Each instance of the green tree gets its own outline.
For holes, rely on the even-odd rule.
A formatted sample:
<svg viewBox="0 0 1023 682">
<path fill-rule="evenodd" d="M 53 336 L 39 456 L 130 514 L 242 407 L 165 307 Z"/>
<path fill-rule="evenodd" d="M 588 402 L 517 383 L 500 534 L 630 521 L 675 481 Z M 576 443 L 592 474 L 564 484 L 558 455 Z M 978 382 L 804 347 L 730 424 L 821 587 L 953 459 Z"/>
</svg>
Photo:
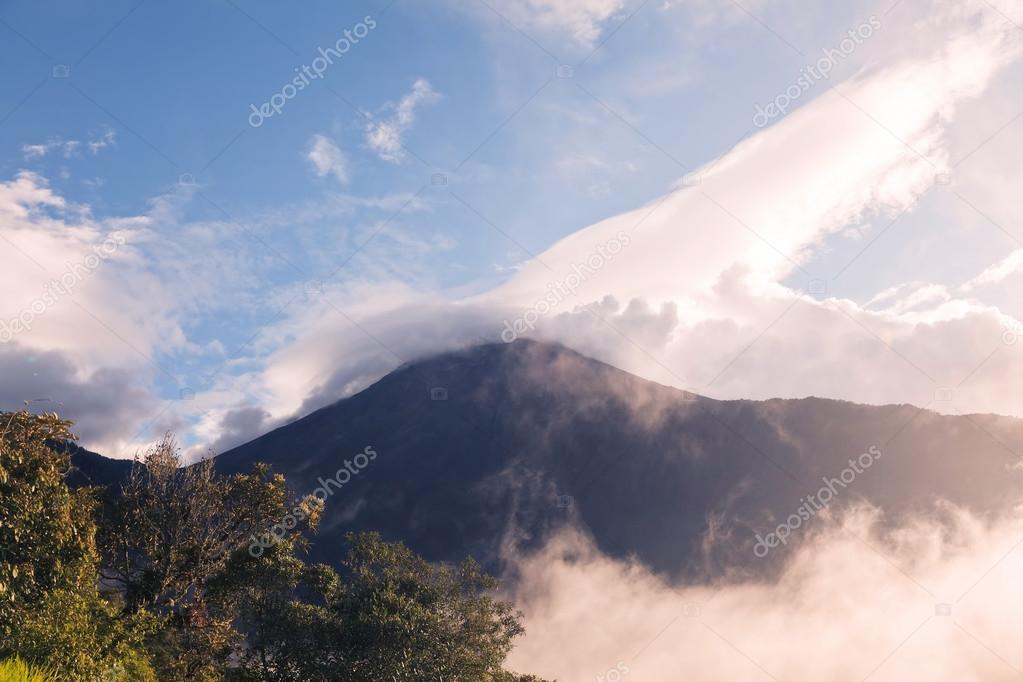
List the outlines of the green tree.
<svg viewBox="0 0 1023 682">
<path fill-rule="evenodd" d="M 236 580 L 229 574 L 256 560 L 249 552 L 253 537 L 265 534 L 288 514 L 284 478 L 258 465 L 252 474 L 217 475 L 210 459 L 185 467 L 174 438 L 169 435 L 136 459 L 124 488 L 109 502 L 100 534 L 104 562 L 102 575 L 108 583 L 117 585 L 124 596 L 124 615 L 146 613 L 160 618 L 163 628 L 148 642 L 162 680 L 221 680 L 229 656 L 243 641 L 233 600 L 226 598 Z M 291 546 L 304 542 L 298 534 L 304 528 L 314 527 L 322 506 L 307 502 L 302 508 L 302 521 L 281 538 Z M 221 588 L 218 600 L 210 600 L 209 587 L 214 580 Z"/>
<path fill-rule="evenodd" d="M 149 665 L 140 643 L 151 623 L 143 616 L 122 621 L 117 608 L 100 594 L 97 579 L 99 558 L 95 542 L 94 497 L 89 489 L 70 490 L 64 479 L 70 468 L 69 458 L 56 448 L 73 439 L 69 423 L 53 415 L 36 415 L 21 411 L 0 414 L 0 658 L 16 656 L 52 667 L 62 680 L 92 680 L 103 674 L 110 680 L 127 679 L 127 671 L 134 671 L 135 679 L 144 679 Z"/>
<path fill-rule="evenodd" d="M 457 566 L 430 564 L 402 544 L 384 542 L 377 533 L 347 535 L 349 550 L 341 568 L 344 579 L 327 566 L 301 567 L 297 564 L 273 578 L 261 572 L 251 575 L 244 598 L 253 633 L 248 647 L 239 653 L 239 680 L 324 680 L 350 682 L 447 680 L 453 682 L 541 682 L 538 678 L 517 676 L 502 669 L 514 639 L 524 632 L 511 605 L 490 595 L 498 583 L 470 559 Z"/>
<path fill-rule="evenodd" d="M 195 680 L 392 682 L 438 680 L 485 682 L 541 682 L 502 670 L 503 663 L 522 627 L 510 605 L 491 596 L 497 583 L 470 560 L 457 567 L 429 563 L 399 543 L 386 543 L 376 534 L 348 535 L 348 553 L 339 572 L 325 565 L 307 565 L 298 555 L 308 544 L 303 532 L 315 529 L 323 505 L 313 497 L 288 506 L 284 479 L 260 465 L 251 474 L 217 475 L 210 461 L 184 467 L 173 438 L 165 438 L 136 461 L 125 484 L 102 505 L 100 532 L 92 518 L 97 509 L 93 490 L 71 490 L 64 481 L 71 464 L 58 445 L 73 439 L 68 423 L 55 416 L 20 413 L 0 415 L 0 659 L 18 656 L 30 663 L 48 666 L 59 680 L 121 682 Z M 271 531 L 275 540 L 255 551 L 254 540 Z"/>
</svg>

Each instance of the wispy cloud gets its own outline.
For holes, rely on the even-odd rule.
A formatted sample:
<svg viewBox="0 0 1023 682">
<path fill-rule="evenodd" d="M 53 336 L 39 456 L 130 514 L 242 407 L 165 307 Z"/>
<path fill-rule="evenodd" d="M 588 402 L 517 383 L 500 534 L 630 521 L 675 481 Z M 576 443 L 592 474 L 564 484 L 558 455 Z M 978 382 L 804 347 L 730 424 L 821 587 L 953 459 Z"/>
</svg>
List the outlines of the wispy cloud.
<svg viewBox="0 0 1023 682">
<path fill-rule="evenodd" d="M 969 292 L 978 288 L 999 283 L 1013 275 L 1023 271 L 1023 248 L 1014 251 L 1000 261 L 990 266 L 974 278 L 969 281 L 962 286 L 963 292 Z"/>
<path fill-rule="evenodd" d="M 341 149 L 329 138 L 321 134 L 316 134 L 311 139 L 307 158 L 312 164 L 318 176 L 323 177 L 331 174 L 340 184 L 347 184 L 350 178 L 347 158 Z"/>
<path fill-rule="evenodd" d="M 392 115 L 386 119 L 369 123 L 366 132 L 366 143 L 381 159 L 394 163 L 398 163 L 404 160 L 406 154 L 403 145 L 403 136 L 415 122 L 418 107 L 438 101 L 440 96 L 426 79 L 420 78 L 415 81 L 411 90 L 394 106 Z"/>
<path fill-rule="evenodd" d="M 99 138 L 91 139 L 87 144 L 89 150 L 94 154 L 105 148 L 114 144 L 116 137 L 115 131 L 111 129 L 107 129 Z"/>
<path fill-rule="evenodd" d="M 1021 414 L 1023 400 L 998 388 L 1003 377 L 1019 369 L 1019 355 L 997 353 L 975 372 L 1005 332 L 1006 315 L 925 282 L 897 288 L 869 303 L 803 294 L 814 282 L 809 259 L 825 247 L 827 239 L 876 216 L 888 220 L 913 208 L 948 166 L 947 130 L 963 104 L 981 92 L 1020 49 L 1004 22 L 979 9 L 976 29 L 966 34 L 954 23 L 934 18 L 932 54 L 912 54 L 838 84 L 842 94 L 823 93 L 693 175 L 699 179 L 632 212 L 608 218 L 557 242 L 497 289 L 451 303 L 384 286 L 338 294 L 332 299 L 374 334 L 372 339 L 341 338 L 352 324 L 312 305 L 280 329 L 303 329 L 302 338 L 277 350 L 253 385 L 259 385 L 274 416 L 320 406 L 392 368 L 404 359 L 500 334 L 503 318 L 513 319 L 551 294 L 551 281 L 568 277 L 587 254 L 621 229 L 633 236 L 633 244 L 593 277 L 586 277 L 569 303 L 537 324 L 536 336 L 557 341 L 646 378 L 723 398 L 823 395 L 868 403 L 932 404 L 942 386 L 956 386 L 954 401 L 934 405 L 938 409 Z"/>
<path fill-rule="evenodd" d="M 503 9 L 511 13 L 516 19 L 529 27 L 553 31 L 567 32 L 579 43 L 585 45 L 591 44 L 599 38 L 608 20 L 621 11 L 625 4 L 623 0 L 513 0 L 504 5 Z"/>
<path fill-rule="evenodd" d="M 65 158 L 71 158 L 78 155 L 84 145 L 94 155 L 106 147 L 114 145 L 116 141 L 116 134 L 114 130 L 108 129 L 99 135 L 91 137 L 84 142 L 80 140 L 55 137 L 44 143 L 26 144 L 22 146 L 21 150 L 25 160 L 32 160 L 42 158 L 52 153 L 59 153 Z"/>
</svg>

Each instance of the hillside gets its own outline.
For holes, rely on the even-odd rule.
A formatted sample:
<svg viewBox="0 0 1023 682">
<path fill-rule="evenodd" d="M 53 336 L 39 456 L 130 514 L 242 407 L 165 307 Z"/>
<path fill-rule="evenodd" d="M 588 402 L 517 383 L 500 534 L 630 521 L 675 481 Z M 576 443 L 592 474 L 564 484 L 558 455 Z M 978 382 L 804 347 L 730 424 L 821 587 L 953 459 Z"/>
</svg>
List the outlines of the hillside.
<svg viewBox="0 0 1023 682">
<path fill-rule="evenodd" d="M 494 565 L 503 548 L 536 546 L 550 531 L 565 523 L 581 524 L 611 556 L 635 556 L 659 572 L 695 576 L 751 567 L 755 532 L 764 534 L 797 510 L 805 496 L 821 489 L 822 477 L 837 478 L 852 459 L 874 447 L 883 455 L 847 486 L 837 486 L 832 510 L 861 499 L 881 507 L 890 521 L 943 500 L 986 514 L 1002 507 L 1021 493 L 1017 452 L 1023 452 L 1023 421 L 995 416 L 945 416 L 911 406 L 867 406 L 829 400 L 716 401 L 649 382 L 559 346 L 521 340 L 445 354 L 402 367 L 359 394 L 322 409 L 217 457 L 222 472 L 240 471 L 261 460 L 285 474 L 297 495 L 311 493 L 366 447 L 378 453 L 331 494 L 314 552 L 319 559 L 335 559 L 337 539 L 348 530 L 377 529 L 408 544 L 431 559 L 455 559 L 469 552 Z"/>
</svg>

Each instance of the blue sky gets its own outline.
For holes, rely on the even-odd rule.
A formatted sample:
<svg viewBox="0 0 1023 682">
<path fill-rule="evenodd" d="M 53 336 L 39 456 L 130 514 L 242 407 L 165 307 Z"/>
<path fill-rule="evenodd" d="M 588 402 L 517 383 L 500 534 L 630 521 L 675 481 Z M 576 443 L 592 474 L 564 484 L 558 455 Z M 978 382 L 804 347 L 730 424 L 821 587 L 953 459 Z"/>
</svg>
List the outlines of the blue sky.
<svg viewBox="0 0 1023 682">
<path fill-rule="evenodd" d="M 12 321 L 39 296 L 46 281 L 106 236 L 124 230 L 128 243 L 3 348 L 9 381 L 3 408 L 42 396 L 66 405 L 88 444 L 122 456 L 169 427 L 190 447 L 223 446 L 360 387 L 400 362 L 453 345 L 499 336 L 506 317 L 534 300 L 552 276 L 528 274 L 546 261 L 571 263 L 559 241 L 667 196 L 681 185 L 702 187 L 700 172 L 722 178 L 746 163 L 743 182 L 718 189 L 707 221 L 684 201 L 663 228 L 683 256 L 657 265 L 677 292 L 631 285 L 648 275 L 642 263 L 591 281 L 579 307 L 616 297 L 620 308 L 604 308 L 633 338 L 598 339 L 563 308 L 537 331 L 665 383 L 702 387 L 719 371 L 689 367 L 693 352 L 718 369 L 742 361 L 705 391 L 721 397 L 822 394 L 874 402 L 927 402 L 935 386 L 909 390 L 828 370 L 824 383 L 777 377 L 744 350 L 761 338 L 769 361 L 778 288 L 864 317 L 871 357 L 910 355 L 897 340 L 922 323 L 944 329 L 972 314 L 986 315 L 995 343 L 1008 319 L 1023 315 L 1007 276 L 967 292 L 954 291 L 1019 248 L 1018 212 L 1008 200 L 1020 138 L 1016 10 L 1013 4 L 850 2 L 834 8 L 775 0 L 551 0 L 307 3 L 300 10 L 267 2 L 211 0 L 176 7 L 150 2 L 11 4 L 0 9 L 0 180 L 7 188 L 3 256 L 12 286 L 3 319 Z M 879 28 L 792 101 L 787 113 L 758 128 L 753 115 L 872 17 Z M 361 22 L 366 35 L 256 128 L 249 115 Z M 760 252 L 721 266 L 716 285 L 689 281 L 687 268 L 719 263 L 720 235 L 737 229 L 796 268 L 767 263 Z M 867 123 L 872 127 L 856 169 L 801 131 L 852 140 Z M 757 274 L 756 295 L 739 309 L 720 300 L 721 288 L 738 270 Z M 987 401 L 964 395 L 962 409 L 1016 413 L 1017 396 Z M 758 186 L 789 177 L 776 205 L 745 203 Z M 947 379 L 927 370 L 939 388 L 991 351 L 978 341 Z M 898 70 L 940 73 L 944 59 L 963 74 L 901 83 Z M 791 233 L 771 222 L 790 209 L 810 222 Z M 819 369 L 843 363 L 847 350 L 819 358 Z M 785 135 L 792 153 L 765 151 Z M 893 143 L 912 150 L 908 159 L 891 157 Z M 902 96 L 902 109 L 884 110 L 885 103 Z M 822 176 L 834 181 L 807 194 Z"/>
</svg>

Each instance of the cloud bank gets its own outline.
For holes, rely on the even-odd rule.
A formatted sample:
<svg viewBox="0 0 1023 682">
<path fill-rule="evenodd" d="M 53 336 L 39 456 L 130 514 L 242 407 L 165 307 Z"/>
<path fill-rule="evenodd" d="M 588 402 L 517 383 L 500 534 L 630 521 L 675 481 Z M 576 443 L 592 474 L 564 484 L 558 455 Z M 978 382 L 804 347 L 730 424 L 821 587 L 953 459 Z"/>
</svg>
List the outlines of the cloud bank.
<svg viewBox="0 0 1023 682">
<path fill-rule="evenodd" d="M 1017 643 L 1023 594 L 1017 587 L 1023 559 L 1018 549 L 1023 528 L 1019 514 L 1008 514 L 998 522 L 985 523 L 960 510 L 945 508 L 938 521 L 918 521 L 884 533 L 878 530 L 879 511 L 862 507 L 819 527 L 792 556 L 778 581 L 672 586 L 637 564 L 614 561 L 600 554 L 583 534 L 568 530 L 536 555 L 517 559 L 515 598 L 525 615 L 526 635 L 511 655 L 511 667 L 562 680 L 814 680 L 886 680 L 985 681 L 1019 679 L 1023 665 Z"/>
<path fill-rule="evenodd" d="M 908 282 L 860 301 L 829 295 L 829 289 L 854 262 L 830 272 L 810 272 L 808 263 L 835 239 L 868 225 L 881 226 L 915 211 L 924 195 L 943 191 L 951 164 L 948 137 L 960 109 L 978 98 L 1005 67 L 1019 58 L 1022 35 L 983 3 L 935 3 L 918 22 L 917 40 L 886 61 L 828 89 L 703 167 L 690 170 L 671 191 L 641 207 L 580 230 L 530 259 L 504 284 L 474 296 L 453 298 L 414 292 L 404 286 L 349 283 L 328 288 L 322 301 L 288 320 L 287 327 L 307 330 L 301 338 L 270 353 L 265 371 L 256 380 L 276 416 L 312 408 L 351 393 L 405 360 L 472 342 L 498 339 L 509 323 L 533 313 L 528 335 L 560 342 L 646 378 L 720 398 L 828 396 L 875 404 L 907 402 L 951 413 L 988 411 L 1023 416 L 1023 394 L 1001 379 L 1022 370 L 1014 317 L 953 287 L 931 282 Z M 630 243 L 610 257 L 600 251 L 624 232 Z M 1008 271 L 1011 261 L 978 278 L 985 282 Z"/>
<path fill-rule="evenodd" d="M 893 220 L 916 213 L 927 196 L 966 190 L 944 184 L 954 164 L 950 148 L 963 110 L 987 103 L 992 83 L 1019 57 L 1023 35 L 984 2 L 936 2 L 912 13 L 913 40 L 898 40 L 883 28 L 871 41 L 885 57 L 843 81 L 822 82 L 788 114 L 700 168 L 679 170 L 680 182 L 645 205 L 582 229 L 526 261 L 504 284 L 422 293 L 383 266 L 337 282 L 284 282 L 255 255 L 218 240 L 239 230 L 231 221 L 188 222 L 181 213 L 193 189 L 177 188 L 138 216 L 101 220 L 53 191 L 42 176 L 25 171 L 0 186 L 0 232 L 11 246 L 1 256 L 0 282 L 11 294 L 0 312 L 9 321 L 39 296 L 46 281 L 118 229 L 128 242 L 26 333 L 10 342 L 30 353 L 63 352 L 80 387 L 99 370 L 118 368 L 146 387 L 157 377 L 173 388 L 158 409 L 191 420 L 196 440 L 225 446 L 241 437 L 351 394 L 405 361 L 462 345 L 500 339 L 507 322 L 532 317 L 526 335 L 559 341 L 643 377 L 720 398 L 826 396 L 870 403 L 907 402 L 948 412 L 994 412 L 1023 416 L 1023 390 L 1003 380 L 1021 371 L 1020 322 L 987 295 L 1016 276 L 1018 257 L 1003 253 L 956 284 L 928 281 L 898 281 L 855 299 L 831 295 L 830 288 L 861 264 L 853 260 L 823 272 L 811 264 L 839 238 L 880 232 Z M 252 343 L 230 358 L 216 342 L 203 347 L 190 340 L 189 321 L 229 304 L 255 315 L 280 308 L 280 319 L 262 320 Z M 421 107 L 439 96 L 422 78 L 364 132 L 368 146 L 389 162 L 403 160 L 403 140 Z M 389 242 L 398 256 L 444 247 L 381 219 L 364 230 L 376 249 Z M 315 135 L 306 151 L 316 173 L 344 182 L 350 175 L 344 154 L 329 138 Z M 163 356 L 215 358 L 210 384 L 168 375 Z M 539 15 L 609 17 L 620 10 L 613 3 L 530 3 Z M 119 429 L 87 444 L 121 455 L 141 420 Z M 393 215 L 429 210 L 423 196 L 393 196 L 376 207 Z M 262 218 L 267 229 L 307 219 L 302 212 Z M 630 241 L 610 257 L 600 254 L 621 233 Z M 372 199 L 337 198 L 347 214 Z M 197 393 L 189 404 L 172 403 L 182 386 Z M 32 382 L 13 388 L 11 393 L 36 398 Z M 464 200 L 482 216 L 490 213 L 467 193 Z M 1016 17 L 1019 3 L 1001 9 Z"/>
</svg>

